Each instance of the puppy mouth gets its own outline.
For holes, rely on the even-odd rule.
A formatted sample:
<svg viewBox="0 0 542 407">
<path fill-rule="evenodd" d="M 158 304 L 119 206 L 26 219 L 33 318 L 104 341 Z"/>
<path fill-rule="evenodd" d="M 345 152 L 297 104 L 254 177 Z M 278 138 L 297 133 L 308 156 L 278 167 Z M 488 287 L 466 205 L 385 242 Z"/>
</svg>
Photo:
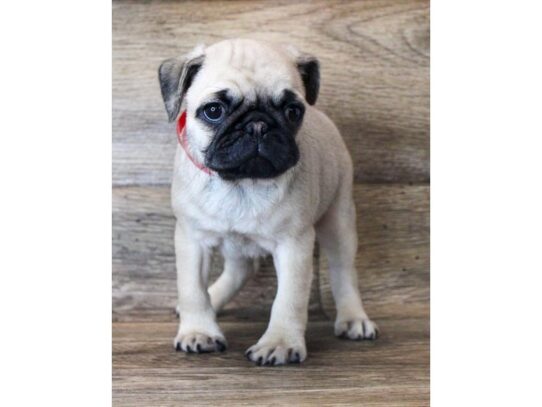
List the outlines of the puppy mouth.
<svg viewBox="0 0 542 407">
<path fill-rule="evenodd" d="M 299 150 L 294 140 L 280 135 L 268 134 L 260 138 L 245 136 L 238 137 L 233 140 L 221 140 L 212 151 L 208 151 L 206 155 L 206 166 L 217 173 L 225 180 L 233 180 L 245 178 L 260 179 L 265 179 L 277 177 L 295 165 L 299 159 Z"/>
<path fill-rule="evenodd" d="M 219 175 L 222 178 L 226 180 L 233 180 L 243 178 L 258 178 L 262 179 L 269 178 L 273 178 L 283 172 L 278 170 L 273 166 L 272 162 L 261 156 L 255 156 L 237 167 L 219 170 L 215 170 Z"/>
</svg>

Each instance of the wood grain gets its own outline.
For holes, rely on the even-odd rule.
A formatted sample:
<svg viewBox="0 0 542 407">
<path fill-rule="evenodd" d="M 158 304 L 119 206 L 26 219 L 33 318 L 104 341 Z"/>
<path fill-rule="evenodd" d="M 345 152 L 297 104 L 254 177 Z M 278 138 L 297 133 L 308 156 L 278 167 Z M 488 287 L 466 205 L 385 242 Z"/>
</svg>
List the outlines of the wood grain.
<svg viewBox="0 0 542 407">
<path fill-rule="evenodd" d="M 117 187 L 113 189 L 113 317 L 115 321 L 137 320 L 170 321 L 175 319 L 174 309 L 177 298 L 174 243 L 173 239 L 175 220 L 170 207 L 169 187 Z M 276 278 L 271 259 L 264 259 L 258 272 L 247 283 L 239 295 L 224 308 L 223 316 L 235 319 L 266 320 L 276 292 Z M 315 257 L 315 272 L 310 307 L 311 315 L 321 312 L 319 296 L 318 269 L 318 261 Z M 222 271 L 222 258 L 217 254 L 213 258 L 210 280 L 213 281 Z"/>
<path fill-rule="evenodd" d="M 429 402 L 429 0 L 295 1 L 113 1 L 113 342 L 113 406 L 306 405 L 428 406 Z M 239 36 L 290 42 L 321 59 L 322 83 L 318 107 L 329 115 L 341 131 L 354 160 L 356 185 L 353 191 L 358 214 L 359 252 L 356 261 L 364 304 L 383 332 L 376 342 L 338 341 L 332 334 L 333 305 L 325 258 L 316 255 L 307 342 L 309 358 L 303 365 L 278 368 L 260 368 L 244 360 L 242 352 L 256 342 L 265 329 L 276 288 L 276 279 L 270 259 L 218 318 L 230 345 L 224 354 L 190 355 L 173 351 L 171 342 L 178 326 L 174 312 L 176 292 L 173 238 L 174 220 L 170 207 L 169 189 L 176 141 L 173 125 L 168 124 L 157 81 L 157 68 L 162 60 L 188 52 L 195 45 Z M 213 260 L 212 279 L 221 271 L 219 256 Z"/>
<path fill-rule="evenodd" d="M 356 261 L 359 283 L 363 300 L 370 316 L 414 316 L 428 313 L 429 304 L 429 186 L 387 185 L 374 186 L 355 185 L 354 196 L 357 213 L 358 239 L 358 251 Z M 319 274 L 320 298 L 324 312 L 331 318 L 336 315 L 330 287 L 325 256 L 320 256 Z"/>
<path fill-rule="evenodd" d="M 429 173 L 429 2 L 425 0 L 375 0 L 371 1 L 290 1 L 134 2 L 114 1 L 113 8 L 113 179 L 114 185 L 169 184 L 176 140 L 173 126 L 167 123 L 157 81 L 157 68 L 162 60 L 185 53 L 198 43 L 212 43 L 225 38 L 243 36 L 293 43 L 303 50 L 319 57 L 322 68 L 322 85 L 318 105 L 339 126 L 354 159 L 356 182 L 428 182 Z"/>
<path fill-rule="evenodd" d="M 244 359 L 243 352 L 258 339 L 265 329 L 265 323 L 227 322 L 221 324 L 230 346 L 224 353 L 195 355 L 175 352 L 171 343 L 176 327 L 175 323 L 114 323 L 113 328 L 113 406 L 161 406 L 186 405 L 194 406 L 265 405 L 333 406 L 340 405 L 401 406 L 429 406 L 429 324 L 426 315 L 420 318 L 383 319 L 379 321 L 383 334 L 376 342 L 355 342 L 336 339 L 332 333 L 332 324 L 328 321 L 309 321 L 307 336 L 308 359 L 302 364 L 285 367 L 258 367 Z"/>
<path fill-rule="evenodd" d="M 358 266 L 362 292 L 368 310 L 376 317 L 397 315 L 414 316 L 427 311 L 429 283 L 429 186 L 377 185 L 358 185 L 353 189 L 358 215 L 359 245 Z M 176 292 L 173 238 L 174 218 L 171 212 L 168 187 L 118 187 L 113 189 L 113 308 L 115 321 L 141 320 L 166 321 L 174 320 L 173 310 L 176 300 Z M 272 263 L 268 261 L 259 273 L 249 281 L 235 300 L 227 306 L 225 315 L 233 319 L 266 320 L 276 291 L 276 280 Z M 316 276 L 311 297 L 311 312 L 317 316 L 322 306 L 329 316 L 333 316 L 333 307 L 326 273 L 317 272 L 325 263 L 316 266 Z M 217 262 L 211 277 L 217 276 L 221 265 Z"/>
</svg>

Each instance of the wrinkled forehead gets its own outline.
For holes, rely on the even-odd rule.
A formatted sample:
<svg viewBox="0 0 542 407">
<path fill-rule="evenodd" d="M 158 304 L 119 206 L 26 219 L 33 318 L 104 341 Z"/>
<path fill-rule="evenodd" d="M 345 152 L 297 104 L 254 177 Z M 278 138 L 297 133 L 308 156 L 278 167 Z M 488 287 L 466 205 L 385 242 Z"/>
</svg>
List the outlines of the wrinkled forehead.
<svg viewBox="0 0 542 407">
<path fill-rule="evenodd" d="M 194 81 L 188 93 L 187 98 L 196 105 L 203 103 L 206 99 L 221 91 L 226 91 L 234 98 L 249 100 L 255 100 L 260 96 L 270 97 L 276 102 L 282 97 L 286 89 L 291 90 L 301 95 L 302 85 L 297 71 L 292 61 L 284 54 L 270 47 L 260 46 L 246 46 L 246 44 L 233 42 L 227 42 L 207 48 L 204 62 L 200 72 Z"/>
</svg>

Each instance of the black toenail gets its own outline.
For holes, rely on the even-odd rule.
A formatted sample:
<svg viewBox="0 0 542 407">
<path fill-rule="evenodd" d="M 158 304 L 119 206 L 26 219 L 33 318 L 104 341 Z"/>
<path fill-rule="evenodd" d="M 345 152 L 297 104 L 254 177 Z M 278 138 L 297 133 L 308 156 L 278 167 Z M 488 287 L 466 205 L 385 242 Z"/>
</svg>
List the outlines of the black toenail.
<svg viewBox="0 0 542 407">
<path fill-rule="evenodd" d="M 192 353 L 192 350 L 190 346 L 188 344 L 186 348 L 188 353 Z"/>
<path fill-rule="evenodd" d="M 276 358 L 274 356 L 270 361 L 270 365 L 275 365 Z"/>
<path fill-rule="evenodd" d="M 262 364 L 263 358 L 261 357 L 259 357 L 257 361 L 257 363 L 260 367 Z"/>
<path fill-rule="evenodd" d="M 198 353 L 201 353 L 202 349 L 201 350 L 201 345 L 199 344 L 197 344 L 196 349 Z"/>
<path fill-rule="evenodd" d="M 300 355 L 297 351 L 295 354 L 295 360 L 294 358 L 293 363 L 300 363 Z"/>
<path fill-rule="evenodd" d="M 182 351 L 181 343 L 177 343 L 175 347 L 176 351 Z"/>
</svg>

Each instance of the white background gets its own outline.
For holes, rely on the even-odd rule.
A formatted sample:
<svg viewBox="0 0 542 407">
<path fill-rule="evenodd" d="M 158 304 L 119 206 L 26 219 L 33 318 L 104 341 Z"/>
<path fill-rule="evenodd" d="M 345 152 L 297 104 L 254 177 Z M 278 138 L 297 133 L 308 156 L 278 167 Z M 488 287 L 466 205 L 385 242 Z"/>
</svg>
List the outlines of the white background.
<svg viewBox="0 0 542 407">
<path fill-rule="evenodd" d="M 0 217 L 0 402 L 0 406 L 108 406 L 111 402 L 111 2 L 72 1 L 5 1 L 0 3 Z"/>
<path fill-rule="evenodd" d="M 111 403 L 111 6 L 110 2 L 27 1 L 1 3 L 0 10 L 0 361 L 1 377 L 0 405 L 104 406 Z M 431 213 L 432 260 L 431 271 L 431 388 L 433 406 L 541 406 L 542 268 L 541 260 L 542 202 L 542 60 L 542 8 L 537 1 L 431 1 L 431 174 L 432 178 Z"/>
<path fill-rule="evenodd" d="M 542 406 L 542 361 L 541 357 L 542 337 L 542 214 L 542 6 L 538 1 L 433 1 L 431 7 L 431 259 L 431 386 L 433 406 Z"/>
</svg>

